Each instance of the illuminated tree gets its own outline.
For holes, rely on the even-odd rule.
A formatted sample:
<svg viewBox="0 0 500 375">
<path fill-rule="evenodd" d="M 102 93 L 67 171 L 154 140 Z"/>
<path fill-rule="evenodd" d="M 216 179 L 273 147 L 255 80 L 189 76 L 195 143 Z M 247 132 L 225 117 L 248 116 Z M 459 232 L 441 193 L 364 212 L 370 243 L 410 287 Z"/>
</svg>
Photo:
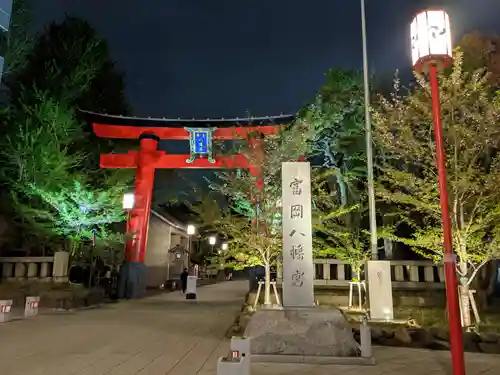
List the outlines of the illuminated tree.
<svg viewBox="0 0 500 375">
<path fill-rule="evenodd" d="M 95 247 L 101 250 L 105 248 L 123 247 L 123 237 L 115 231 L 110 230 L 111 225 L 124 221 L 125 217 L 121 205 L 121 199 L 125 190 L 124 186 L 117 185 L 113 188 L 102 190 L 91 187 L 75 179 L 72 185 L 58 188 L 44 188 L 32 183 L 25 185 L 25 195 L 39 201 L 40 205 L 33 207 L 33 205 L 22 205 L 23 215 L 39 233 L 45 233 L 50 237 L 56 237 L 64 239 L 67 244 L 67 248 L 73 260 L 78 260 L 83 258 L 87 260 L 98 254 L 89 253 L 94 247 L 84 246 L 85 242 L 95 240 Z"/>
<path fill-rule="evenodd" d="M 500 222 L 500 161 L 497 154 L 500 144 L 498 122 L 500 118 L 500 96 L 490 90 L 487 77 L 480 71 L 469 73 L 462 70 L 462 54 L 456 50 L 452 73 L 440 75 L 441 112 L 445 150 L 447 162 L 449 200 L 453 237 L 453 246 L 458 256 L 457 265 L 461 288 L 461 298 L 465 325 L 470 325 L 469 290 L 479 271 L 488 261 L 499 255 Z M 397 80 L 396 91 L 390 99 L 381 98 L 380 106 L 374 113 L 374 135 L 380 158 L 380 167 L 376 189 L 378 196 L 393 207 L 394 215 L 412 228 L 413 234 L 407 238 L 395 236 L 393 232 L 383 234 L 410 246 L 419 254 L 438 263 L 443 261 L 441 217 L 433 135 L 430 86 L 423 77 L 417 76 L 417 87 L 402 98 Z"/>
<path fill-rule="evenodd" d="M 247 171 L 230 171 L 217 174 L 218 181 L 210 183 L 211 189 L 221 195 L 227 197 L 229 204 L 227 210 L 222 210 L 219 220 L 212 220 L 215 226 L 227 236 L 230 254 L 226 254 L 247 265 L 262 265 L 265 270 L 265 286 L 264 301 L 266 305 L 270 304 L 270 271 L 282 250 L 281 209 L 281 196 L 282 192 L 281 175 L 281 162 L 295 161 L 305 153 L 307 143 L 310 139 L 309 129 L 301 126 L 293 126 L 274 136 L 266 136 L 263 141 L 264 154 L 262 158 L 257 157 L 250 145 L 241 145 L 238 151 L 246 156 L 252 165 L 260 167 L 264 183 L 261 191 L 256 186 L 256 178 Z"/>
<path fill-rule="evenodd" d="M 42 197 L 57 195 L 61 198 L 74 188 L 74 179 L 80 181 L 85 192 L 99 195 L 103 191 L 108 191 L 109 204 L 122 198 L 118 188 L 130 181 L 131 172 L 99 171 L 98 155 L 101 150 L 113 148 L 113 144 L 99 142 L 91 133 L 87 123 L 83 119 L 79 108 L 110 113 L 124 114 L 129 109 L 125 100 L 123 76 L 115 70 L 106 43 L 96 35 L 95 30 L 85 21 L 67 16 L 61 23 L 52 23 L 44 31 L 33 38 L 29 37 L 29 9 L 19 0 L 15 4 L 12 20 L 12 31 L 7 36 L 2 46 L 6 54 L 7 73 L 5 81 L 10 92 L 10 105 L 0 113 L 1 129 L 4 135 L 0 141 L 0 148 L 4 161 L 0 173 L 3 194 L 8 196 L 6 201 L 11 202 L 14 219 L 24 235 L 23 240 L 30 237 L 39 240 L 48 233 L 53 236 L 58 232 L 40 231 L 41 225 L 27 212 L 50 212 L 54 207 Z M 116 232 L 112 225 L 105 228 L 106 232 Z"/>
<path fill-rule="evenodd" d="M 332 69 L 326 73 L 326 81 L 315 97 L 312 103 L 299 112 L 298 122 L 310 126 L 313 131 L 313 138 L 309 145 L 311 155 L 321 158 L 322 162 L 322 167 L 334 171 L 328 177 L 332 186 L 337 185 L 338 195 L 341 204 L 345 206 L 357 200 L 359 180 L 364 180 L 366 173 L 364 129 L 364 112 L 363 77 L 359 72 L 340 69 Z"/>
<path fill-rule="evenodd" d="M 315 233 L 314 239 L 315 256 L 323 258 L 334 258 L 342 261 L 349 265 L 354 273 L 353 276 L 353 281 L 362 281 L 362 270 L 366 261 L 370 259 L 371 254 L 369 242 L 369 234 L 362 227 L 361 221 L 364 215 L 364 213 L 361 203 L 353 204 L 347 207 L 339 205 L 335 191 L 330 191 L 327 181 L 327 177 L 330 172 L 316 172 L 313 181 L 313 226 Z"/>
<path fill-rule="evenodd" d="M 493 87 L 498 88 L 500 84 L 500 37 L 497 35 L 487 35 L 477 31 L 464 35 L 461 39 L 459 43 L 460 50 L 463 52 L 463 69 L 470 72 L 473 72 L 479 69 L 484 69 L 485 73 L 489 71 L 489 82 Z"/>
</svg>

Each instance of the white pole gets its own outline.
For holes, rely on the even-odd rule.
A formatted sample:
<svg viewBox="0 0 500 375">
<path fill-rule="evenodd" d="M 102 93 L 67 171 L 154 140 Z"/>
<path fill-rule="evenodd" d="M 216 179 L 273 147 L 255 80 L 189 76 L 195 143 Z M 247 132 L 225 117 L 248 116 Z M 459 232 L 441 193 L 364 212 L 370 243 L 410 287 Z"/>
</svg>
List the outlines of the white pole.
<svg viewBox="0 0 500 375">
<path fill-rule="evenodd" d="M 360 0 L 361 2 L 362 39 L 363 55 L 364 96 L 365 112 L 365 128 L 366 146 L 367 168 L 367 183 L 368 193 L 369 215 L 371 241 L 372 260 L 378 260 L 378 247 L 375 198 L 374 185 L 373 158 L 371 121 L 370 106 L 370 93 L 369 82 L 368 63 L 367 44 L 366 25 L 365 4 L 365 0 Z"/>
</svg>

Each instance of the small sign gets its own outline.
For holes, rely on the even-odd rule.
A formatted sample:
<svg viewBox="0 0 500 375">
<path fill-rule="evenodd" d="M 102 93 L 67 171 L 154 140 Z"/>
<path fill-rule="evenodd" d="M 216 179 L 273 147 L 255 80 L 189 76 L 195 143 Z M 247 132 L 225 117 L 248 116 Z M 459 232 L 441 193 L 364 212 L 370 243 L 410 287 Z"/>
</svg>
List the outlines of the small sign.
<svg viewBox="0 0 500 375">
<path fill-rule="evenodd" d="M 206 157 L 210 163 L 215 163 L 215 160 L 212 155 L 212 133 L 216 128 L 185 128 L 190 134 L 190 158 L 186 160 L 187 163 L 191 163 L 195 161 L 197 157 Z"/>
</svg>

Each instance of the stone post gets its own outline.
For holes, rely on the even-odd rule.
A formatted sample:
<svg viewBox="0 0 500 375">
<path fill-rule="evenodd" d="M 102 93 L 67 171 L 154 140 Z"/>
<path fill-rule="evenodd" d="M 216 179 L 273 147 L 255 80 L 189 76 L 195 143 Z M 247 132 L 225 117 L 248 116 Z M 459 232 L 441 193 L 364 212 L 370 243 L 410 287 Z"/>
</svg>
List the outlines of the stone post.
<svg viewBox="0 0 500 375">
<path fill-rule="evenodd" d="M 393 308 L 392 285 L 390 263 L 390 261 L 368 261 L 366 266 L 367 270 L 368 291 L 369 295 L 370 315 L 370 319 L 375 320 L 381 320 L 386 321 L 394 319 Z"/>
<path fill-rule="evenodd" d="M 282 283 L 283 293 L 283 307 L 314 307 L 314 269 L 312 251 L 312 228 L 311 205 L 311 187 L 310 162 L 284 162 L 282 166 L 282 203 L 283 251 L 283 279 Z"/>
<path fill-rule="evenodd" d="M 30 317 L 37 316 L 39 307 L 40 297 L 36 296 L 30 296 L 26 297 L 24 316 L 26 317 Z"/>
<path fill-rule="evenodd" d="M 53 281 L 57 283 L 63 283 L 68 282 L 69 255 L 69 252 L 60 252 L 54 253 L 54 257 L 53 268 L 52 273 Z"/>
<path fill-rule="evenodd" d="M 0 323 L 7 322 L 11 320 L 11 314 L 12 314 L 11 310 L 13 302 L 12 300 L 0 300 Z"/>
</svg>

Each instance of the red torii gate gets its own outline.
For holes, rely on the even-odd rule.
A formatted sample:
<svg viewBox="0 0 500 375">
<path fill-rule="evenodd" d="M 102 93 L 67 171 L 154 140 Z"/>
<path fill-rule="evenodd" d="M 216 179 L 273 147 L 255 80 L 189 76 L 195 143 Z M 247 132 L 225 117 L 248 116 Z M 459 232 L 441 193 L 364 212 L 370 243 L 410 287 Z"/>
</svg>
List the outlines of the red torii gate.
<svg viewBox="0 0 500 375">
<path fill-rule="evenodd" d="M 247 139 L 251 147 L 255 152 L 255 160 L 259 160 L 263 153 L 263 136 L 275 134 L 279 131 L 279 124 L 290 123 L 294 117 L 290 115 L 269 117 L 237 119 L 213 119 L 199 120 L 144 118 L 114 116 L 85 112 L 90 119 L 95 134 L 99 137 L 117 139 L 138 139 L 140 143 L 139 151 L 130 151 L 125 154 L 102 154 L 100 158 L 100 168 L 136 168 L 135 195 L 134 207 L 131 211 L 128 228 L 132 238 L 126 245 L 126 263 L 142 266 L 145 258 L 155 170 L 159 168 L 177 169 L 182 168 L 196 169 L 217 168 L 242 168 L 249 169 L 250 173 L 257 178 L 257 189 L 262 190 L 263 182 L 259 165 L 252 165 L 243 154 L 227 156 L 222 155 L 212 156 L 211 145 L 212 139 L 221 141 L 230 140 Z M 159 140 L 190 140 L 191 154 L 170 154 L 158 149 Z M 131 283 L 140 286 L 141 282 L 136 280 Z M 140 275 L 134 279 L 141 279 Z"/>
</svg>

